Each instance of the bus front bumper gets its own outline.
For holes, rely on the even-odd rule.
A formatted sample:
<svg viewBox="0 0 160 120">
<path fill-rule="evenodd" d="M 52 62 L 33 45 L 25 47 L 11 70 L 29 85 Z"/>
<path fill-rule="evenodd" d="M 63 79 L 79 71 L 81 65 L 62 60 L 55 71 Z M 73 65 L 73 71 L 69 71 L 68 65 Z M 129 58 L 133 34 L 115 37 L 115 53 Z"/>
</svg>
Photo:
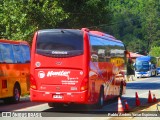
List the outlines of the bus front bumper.
<svg viewBox="0 0 160 120">
<path fill-rule="evenodd" d="M 150 77 L 150 74 L 148 73 L 140 73 L 139 72 L 135 73 L 135 76 L 138 77 Z"/>
<path fill-rule="evenodd" d="M 77 92 L 48 92 L 35 90 L 31 89 L 30 92 L 30 97 L 31 101 L 44 102 L 54 102 L 69 103 L 88 103 L 88 93 L 87 91 Z"/>
</svg>

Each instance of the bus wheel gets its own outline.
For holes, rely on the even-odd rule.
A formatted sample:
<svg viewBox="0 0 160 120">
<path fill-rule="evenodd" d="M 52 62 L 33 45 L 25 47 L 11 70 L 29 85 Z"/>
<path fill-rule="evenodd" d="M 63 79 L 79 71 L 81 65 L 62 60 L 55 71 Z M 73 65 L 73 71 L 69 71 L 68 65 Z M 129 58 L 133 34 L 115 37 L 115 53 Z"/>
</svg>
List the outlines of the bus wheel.
<svg viewBox="0 0 160 120">
<path fill-rule="evenodd" d="M 55 103 L 50 102 L 49 101 L 48 106 L 51 107 L 57 108 L 64 107 L 64 104 L 59 103 Z"/>
<path fill-rule="evenodd" d="M 7 97 L 9 98 L 4 98 L 3 100 L 5 104 L 9 104 L 12 103 L 12 97 Z"/>
<path fill-rule="evenodd" d="M 103 107 L 104 103 L 104 88 L 102 87 L 101 86 L 100 93 L 97 104 L 97 108 L 99 108 L 99 109 Z"/>
<path fill-rule="evenodd" d="M 123 83 L 121 82 L 119 93 L 120 98 L 121 97 L 123 93 Z"/>
<path fill-rule="evenodd" d="M 54 107 L 54 103 L 48 103 L 49 108 L 50 107 Z"/>
<path fill-rule="evenodd" d="M 13 95 L 12 99 L 13 103 L 18 103 L 20 100 L 20 94 L 21 94 L 19 85 L 17 83 L 14 87 L 13 91 Z"/>
</svg>

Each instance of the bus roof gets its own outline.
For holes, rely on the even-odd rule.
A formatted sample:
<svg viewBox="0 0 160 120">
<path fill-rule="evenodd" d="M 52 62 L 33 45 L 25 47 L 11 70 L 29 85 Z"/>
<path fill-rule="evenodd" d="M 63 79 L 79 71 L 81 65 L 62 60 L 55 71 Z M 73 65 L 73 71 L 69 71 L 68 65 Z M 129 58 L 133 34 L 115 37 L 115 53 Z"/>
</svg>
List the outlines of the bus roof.
<svg viewBox="0 0 160 120">
<path fill-rule="evenodd" d="M 2 39 L 0 39 L 0 43 L 4 43 L 17 44 L 22 44 L 29 45 L 26 41 L 20 40 L 15 40 L 17 41 L 12 40 Z"/>
<path fill-rule="evenodd" d="M 83 28 L 80 30 L 85 31 L 89 33 L 98 37 L 106 38 L 110 40 L 122 43 L 122 41 L 118 40 L 113 36 L 99 31 L 91 31 L 87 28 Z"/>
<path fill-rule="evenodd" d="M 108 34 L 102 33 L 104 32 L 93 31 L 89 31 L 90 34 L 95 36 L 107 39 L 111 41 L 119 42 L 120 43 L 124 43 L 122 41 L 118 40 L 112 36 Z"/>
<path fill-rule="evenodd" d="M 90 33 L 102 36 L 107 37 L 114 39 L 117 39 L 111 35 L 101 32 L 97 31 L 90 31 Z"/>
<path fill-rule="evenodd" d="M 76 29 L 65 29 L 61 28 L 63 29 L 44 29 L 36 31 L 39 33 L 39 32 L 41 33 L 45 32 L 43 33 L 48 32 L 54 32 L 61 31 L 61 32 L 68 31 L 75 31 L 76 33 L 76 31 L 80 32 L 82 30 Z"/>
<path fill-rule="evenodd" d="M 106 39 L 107 38 L 109 40 L 121 43 L 123 42 L 121 40 L 117 40 L 116 38 L 111 35 L 101 32 L 97 31 L 91 31 L 87 28 L 82 28 L 81 30 L 79 29 L 62 29 L 64 28 L 60 29 L 61 28 L 57 29 L 48 29 L 38 30 L 37 33 L 50 32 L 54 32 L 61 31 L 62 32 L 68 30 L 66 31 L 71 31 L 78 32 L 83 31 L 81 32 L 85 31 L 92 35 L 99 37 L 105 38 Z"/>
<path fill-rule="evenodd" d="M 152 57 L 150 56 L 139 56 L 141 57 L 137 57 L 136 60 L 141 61 L 150 61 Z"/>
</svg>

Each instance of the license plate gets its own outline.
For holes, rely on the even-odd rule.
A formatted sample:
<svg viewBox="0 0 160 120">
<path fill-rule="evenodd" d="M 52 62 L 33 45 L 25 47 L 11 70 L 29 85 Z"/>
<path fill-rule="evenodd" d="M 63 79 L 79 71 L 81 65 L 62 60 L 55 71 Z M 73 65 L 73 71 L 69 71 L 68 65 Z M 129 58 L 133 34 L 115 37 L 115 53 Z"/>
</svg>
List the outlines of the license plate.
<svg viewBox="0 0 160 120">
<path fill-rule="evenodd" d="M 62 99 L 63 97 L 63 95 L 53 95 L 53 98 L 56 99 Z"/>
</svg>

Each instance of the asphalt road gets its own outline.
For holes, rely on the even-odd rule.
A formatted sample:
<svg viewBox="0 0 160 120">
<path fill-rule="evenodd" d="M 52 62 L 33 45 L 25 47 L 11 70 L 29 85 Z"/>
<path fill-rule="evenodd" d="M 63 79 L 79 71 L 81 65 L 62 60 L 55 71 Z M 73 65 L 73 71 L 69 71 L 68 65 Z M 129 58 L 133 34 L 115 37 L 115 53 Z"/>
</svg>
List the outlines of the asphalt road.
<svg viewBox="0 0 160 120">
<path fill-rule="evenodd" d="M 103 108 L 101 109 L 97 109 L 92 106 L 78 105 L 74 105 L 65 107 L 58 109 L 48 107 L 48 103 L 44 103 L 30 102 L 29 97 L 24 97 L 26 98 L 22 98 L 20 103 L 16 104 L 9 104 L 7 105 L 0 101 L 0 111 L 28 111 L 32 112 L 33 111 L 42 112 L 45 116 L 56 117 L 82 117 L 80 116 L 87 117 L 95 117 L 100 116 L 105 117 L 107 113 L 107 112 L 111 111 L 113 112 L 117 112 L 118 102 L 117 98 L 106 102 Z M 160 91 L 159 93 L 160 87 L 160 76 L 155 76 L 157 77 L 146 78 L 142 78 L 138 79 L 135 81 L 129 81 L 127 84 L 126 94 L 122 96 L 123 97 L 121 99 L 124 106 L 124 100 L 127 100 L 128 103 L 130 108 L 134 108 L 136 107 L 135 102 L 135 92 L 137 92 L 142 105 L 143 105 L 147 104 L 149 89 L 153 95 L 154 94 L 155 94 L 157 99 L 160 98 Z"/>
</svg>

